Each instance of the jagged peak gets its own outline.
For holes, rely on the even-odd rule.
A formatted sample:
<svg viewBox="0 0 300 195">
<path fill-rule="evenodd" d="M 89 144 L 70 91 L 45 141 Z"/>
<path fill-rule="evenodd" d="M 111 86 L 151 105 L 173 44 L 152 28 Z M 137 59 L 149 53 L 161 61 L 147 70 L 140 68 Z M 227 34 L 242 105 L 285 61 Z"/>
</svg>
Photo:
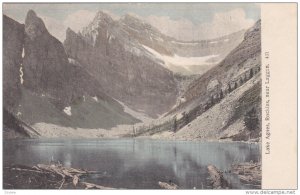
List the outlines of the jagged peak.
<svg viewBox="0 0 300 195">
<path fill-rule="evenodd" d="M 114 21 L 111 16 L 107 13 L 101 10 L 99 10 L 96 14 L 93 20 L 87 26 L 82 29 L 80 33 L 84 35 L 88 34 L 93 31 L 97 30 L 100 26 L 108 26 L 114 22 Z"/>
<path fill-rule="evenodd" d="M 30 9 L 31 10 L 28 10 L 26 18 L 27 17 L 28 18 L 37 17 L 37 16 L 34 10 Z"/>
<path fill-rule="evenodd" d="M 82 38 L 82 36 L 80 32 L 78 33 L 77 33 L 69 27 L 68 27 L 66 31 L 66 37 L 65 41 L 69 39 L 76 38 L 74 37 L 78 38 Z"/>
<path fill-rule="evenodd" d="M 71 33 L 75 33 L 76 34 L 69 26 L 66 31 L 67 34 Z"/>
<path fill-rule="evenodd" d="M 95 18 L 94 18 L 92 23 L 98 22 L 96 23 L 103 22 L 107 24 L 112 23 L 114 21 L 111 16 L 107 13 L 101 10 L 99 10 L 96 14 Z"/>
<path fill-rule="evenodd" d="M 32 10 L 29 10 L 27 13 L 25 21 L 25 31 L 26 33 L 32 40 L 39 36 L 45 32 L 47 32 L 47 30 L 44 23 L 42 19 L 38 17 L 36 13 Z"/>
</svg>

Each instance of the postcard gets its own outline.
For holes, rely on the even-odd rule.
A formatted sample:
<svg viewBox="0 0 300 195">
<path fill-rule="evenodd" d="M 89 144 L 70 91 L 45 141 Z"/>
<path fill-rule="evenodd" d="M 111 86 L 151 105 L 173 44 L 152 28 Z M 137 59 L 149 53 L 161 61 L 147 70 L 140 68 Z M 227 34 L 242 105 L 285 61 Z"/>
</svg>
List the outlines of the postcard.
<svg viewBox="0 0 300 195">
<path fill-rule="evenodd" d="M 297 190 L 297 3 L 157 3 L 143 2 L 103 3 L 9 3 L 3 3 L 3 42 L 2 67 L 3 105 L 2 160 L 3 190 L 38 189 L 106 190 L 133 189 L 202 190 L 231 189 L 254 190 Z M 296 191 L 285 191 L 292 194 Z"/>
</svg>

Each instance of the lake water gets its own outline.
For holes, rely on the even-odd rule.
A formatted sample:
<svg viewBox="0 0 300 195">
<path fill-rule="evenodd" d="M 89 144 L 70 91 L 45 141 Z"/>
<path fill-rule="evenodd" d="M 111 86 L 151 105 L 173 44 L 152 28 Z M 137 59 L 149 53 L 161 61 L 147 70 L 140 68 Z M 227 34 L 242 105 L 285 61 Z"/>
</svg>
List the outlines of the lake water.
<svg viewBox="0 0 300 195">
<path fill-rule="evenodd" d="M 133 139 L 118 139 L 102 140 L 91 139 L 73 140 L 51 139 L 27 139 L 23 140 L 10 140 L 4 141 L 4 165 L 19 164 L 28 165 L 32 166 L 41 163 L 47 164 L 52 158 L 59 161 L 65 166 L 85 169 L 93 171 L 98 171 L 98 174 L 92 174 L 83 180 L 105 186 L 120 188 L 141 189 L 150 189 L 159 188 L 158 181 L 175 183 L 181 188 L 190 189 L 194 188 L 201 189 L 209 188 L 207 165 L 211 164 L 222 170 L 228 170 L 233 163 L 247 162 L 251 161 L 256 162 L 260 161 L 261 157 L 260 144 L 234 143 L 207 142 L 185 141 L 169 141 L 155 140 Z M 242 189 L 245 188 L 255 188 L 255 186 L 245 186 L 239 182 L 238 178 L 232 174 L 226 172 L 225 176 L 234 188 Z"/>
</svg>

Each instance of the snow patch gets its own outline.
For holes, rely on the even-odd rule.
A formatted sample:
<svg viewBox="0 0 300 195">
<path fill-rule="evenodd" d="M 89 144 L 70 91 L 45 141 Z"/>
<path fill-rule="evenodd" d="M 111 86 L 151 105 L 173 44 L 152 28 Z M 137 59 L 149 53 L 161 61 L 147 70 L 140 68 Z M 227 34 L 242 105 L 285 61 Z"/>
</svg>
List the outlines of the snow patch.
<svg viewBox="0 0 300 195">
<path fill-rule="evenodd" d="M 25 50 L 23 46 L 22 51 L 22 58 L 24 58 L 25 54 Z"/>
<path fill-rule="evenodd" d="M 17 115 L 18 117 L 22 115 L 23 114 L 19 111 L 18 110 Z"/>
<path fill-rule="evenodd" d="M 95 97 L 91 97 L 97 102 L 98 102 L 98 100 L 97 96 L 93 96 Z"/>
<path fill-rule="evenodd" d="M 167 67 L 174 65 L 179 66 L 184 68 L 189 69 L 189 66 L 194 65 L 209 65 L 212 63 L 208 62 L 211 58 L 219 57 L 217 56 L 219 55 L 211 55 L 200 57 L 184 57 L 176 55 L 176 54 L 172 56 L 163 55 L 159 53 L 153 49 L 148 47 L 144 45 L 142 45 L 145 49 L 155 57 L 163 61 Z"/>
<path fill-rule="evenodd" d="M 19 70 L 20 74 L 20 82 L 22 86 L 24 81 L 23 77 L 24 73 L 23 72 L 23 68 L 22 63 Z"/>
<path fill-rule="evenodd" d="M 71 110 L 71 106 L 67 106 L 69 107 L 65 107 L 63 111 L 66 112 L 64 113 L 70 116 L 72 115 Z"/>
<path fill-rule="evenodd" d="M 72 58 L 68 58 L 68 62 L 74 64 L 76 64 L 76 60 Z"/>
<path fill-rule="evenodd" d="M 83 97 L 83 101 L 85 102 L 86 101 L 86 97 L 84 95 Z"/>
</svg>

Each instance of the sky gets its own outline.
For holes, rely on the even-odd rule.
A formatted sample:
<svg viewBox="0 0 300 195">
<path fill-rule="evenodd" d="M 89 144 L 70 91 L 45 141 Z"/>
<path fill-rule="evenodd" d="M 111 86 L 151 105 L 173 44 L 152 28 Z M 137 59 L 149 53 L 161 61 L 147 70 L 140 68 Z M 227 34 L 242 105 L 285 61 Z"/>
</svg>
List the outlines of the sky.
<svg viewBox="0 0 300 195">
<path fill-rule="evenodd" d="M 157 28 L 163 33 L 179 40 L 188 41 L 211 39 L 226 35 L 237 31 L 251 27 L 260 17 L 260 8 L 259 4 L 253 3 L 75 3 L 31 4 L 27 3 L 21 4 L 11 4 L 3 3 L 3 13 L 21 23 L 24 23 L 27 11 L 31 9 L 35 11 L 39 17 L 43 19 L 49 32 L 61 41 L 65 40 L 65 32 L 68 27 L 77 32 L 87 25 L 95 16 L 97 11 L 101 10 L 111 15 L 113 19 L 117 20 L 125 14 L 132 14 L 144 20 Z"/>
</svg>

